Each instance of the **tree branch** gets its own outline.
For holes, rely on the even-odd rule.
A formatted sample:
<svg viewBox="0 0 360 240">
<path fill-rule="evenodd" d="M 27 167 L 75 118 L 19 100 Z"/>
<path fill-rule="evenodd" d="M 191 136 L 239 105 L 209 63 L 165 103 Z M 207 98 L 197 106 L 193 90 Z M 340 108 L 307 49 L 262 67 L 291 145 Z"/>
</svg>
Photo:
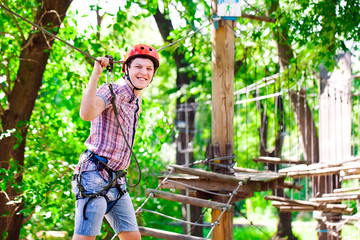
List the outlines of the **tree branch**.
<svg viewBox="0 0 360 240">
<path fill-rule="evenodd" d="M 260 21 L 266 22 L 275 23 L 277 19 L 275 18 L 273 18 L 265 16 L 259 16 L 248 14 L 242 13 L 241 16 L 242 18 L 246 18 Z"/>
<path fill-rule="evenodd" d="M 25 40 L 25 37 L 23 32 L 19 25 L 17 20 L 16 19 L 13 15 L 14 14 L 10 14 L 10 16 L 15 23 L 15 24 L 19 31 L 21 38 L 22 42 L 26 41 Z M 9 8 L 7 4 L 4 0 L 2 0 L 2 3 L 8 8 Z"/>
</svg>

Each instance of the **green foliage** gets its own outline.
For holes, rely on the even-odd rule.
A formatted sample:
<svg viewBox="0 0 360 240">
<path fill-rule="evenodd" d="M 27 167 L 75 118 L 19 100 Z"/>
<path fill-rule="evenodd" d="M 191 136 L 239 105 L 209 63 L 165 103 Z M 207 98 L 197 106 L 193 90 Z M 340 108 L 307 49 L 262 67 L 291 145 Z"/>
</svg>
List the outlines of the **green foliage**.
<svg viewBox="0 0 360 240">
<path fill-rule="evenodd" d="M 283 115 L 279 116 L 279 111 L 274 98 L 262 100 L 263 108 L 268 117 L 268 149 L 274 146 L 280 118 L 286 122 L 282 155 L 295 159 L 302 159 L 299 134 L 287 91 L 304 89 L 315 120 L 318 123 L 317 80 L 311 76 L 321 62 L 330 69 L 334 66 L 334 55 L 341 51 L 358 51 L 356 43 L 353 49 L 346 44 L 348 40 L 355 43 L 360 41 L 358 1 L 292 1 L 281 1 L 275 12 L 271 8 L 273 1 L 253 1 L 252 5 L 243 6 L 243 12 L 256 14 L 268 12 L 278 20 L 275 24 L 265 23 L 243 18 L 237 20 L 235 30 L 235 60 L 238 64 L 238 70 L 235 74 L 234 90 L 239 91 L 263 78 L 279 73 L 276 43 L 282 36 L 274 35 L 279 29 L 289 34 L 286 40 L 294 53 L 286 70 L 276 78 L 274 84 L 263 87 L 255 91 L 235 95 L 234 118 L 234 152 L 238 166 L 259 169 L 267 168 L 262 164 L 253 163 L 252 157 L 259 155 L 259 132 L 262 110 L 255 101 L 245 103 L 249 98 L 274 94 L 284 91 L 281 96 L 286 107 Z M 0 187 L 3 192 L 9 182 L 18 191 L 22 193 L 20 199 L 13 199 L 24 204 L 23 215 L 27 220 L 21 231 L 22 238 L 29 237 L 36 238 L 37 232 L 49 230 L 66 230 L 72 236 L 74 216 L 74 197 L 71 191 L 70 179 L 89 132 L 89 123 L 81 120 L 78 113 L 82 94 L 92 70 L 93 60 L 55 40 L 46 68 L 41 89 L 30 122 L 21 124 L 28 127 L 24 167 L 12 161 L 9 169 L 0 169 Z M 181 102 L 185 102 L 189 96 L 196 99 L 196 132 L 193 143 L 195 160 L 206 159 L 206 147 L 211 141 L 211 87 L 212 69 L 210 28 L 206 27 L 191 37 L 161 51 L 161 64 L 151 85 L 143 94 L 142 111 L 134 147 L 142 172 L 141 185 L 129 190 L 136 210 L 146 198 L 145 188 L 156 188 L 159 176 L 166 174 L 166 166 L 175 161 L 175 139 L 178 133 L 174 125 L 176 99 L 182 95 Z M 115 60 L 122 60 L 129 45 L 141 42 L 150 44 L 157 48 L 182 38 L 207 23 L 211 17 L 209 1 L 192 1 L 176 0 L 172 1 L 139 0 L 122 2 L 115 13 L 104 14 L 101 27 L 90 25 L 81 32 L 78 23 L 80 16 L 75 10 L 69 11 L 58 36 L 95 57 L 111 54 Z M 19 55 L 23 39 L 27 38 L 31 28 L 28 24 L 13 17 L 4 11 L 0 11 L 0 30 L 2 34 L 0 52 L 4 58 L 0 63 L 0 102 L 6 110 L 8 94 L 14 82 L 19 64 Z M 256 213 L 272 217 L 276 215 L 276 211 L 263 197 L 267 192 L 255 193 L 254 197 L 238 203 L 242 213 L 249 217 Z M 169 38 L 163 41 L 151 15 L 155 14 L 158 3 L 162 12 L 168 13 L 174 27 Z M 181 204 L 151 198 L 145 206 L 146 209 L 169 213 L 181 219 Z M 140 224 L 181 232 L 179 227 L 168 226 L 170 220 L 143 212 L 139 218 Z M 8 6 L 30 20 L 34 18 L 39 1 L 26 1 L 20 4 L 15 1 L 6 1 Z M 359 108 L 354 108 L 352 154 L 359 155 Z M 236 228 L 233 239 L 264 239 L 261 231 Z M 82 17 L 90 20 L 97 9 L 103 14 L 110 3 L 98 1 L 98 5 L 88 6 L 88 14 Z M 176 85 L 177 70 L 194 80 L 178 89 Z M 359 105 L 360 80 L 356 79 L 353 83 L 353 106 Z M 181 69 L 176 69 L 173 53 L 180 53 L 184 55 L 183 61 L 189 64 Z M 130 183 L 135 183 L 139 174 L 133 158 L 129 171 Z M 19 128 L 0 132 L 0 139 L 14 134 L 20 139 Z M 304 199 L 310 190 L 303 189 L 300 193 L 285 192 L 295 198 Z M 100 239 L 108 238 L 112 232 L 108 225 L 104 224 Z M 121 64 L 115 66 L 115 80 L 121 76 Z M 20 185 L 14 181 L 16 173 L 24 177 Z M 304 179 L 300 184 L 307 184 Z M 101 83 L 106 82 L 103 76 Z"/>
</svg>

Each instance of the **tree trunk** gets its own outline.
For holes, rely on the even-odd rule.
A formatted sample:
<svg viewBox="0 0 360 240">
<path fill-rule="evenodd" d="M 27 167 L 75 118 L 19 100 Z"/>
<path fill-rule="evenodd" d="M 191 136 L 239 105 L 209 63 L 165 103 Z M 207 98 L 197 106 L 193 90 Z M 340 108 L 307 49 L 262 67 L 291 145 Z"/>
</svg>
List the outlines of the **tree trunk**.
<svg viewBox="0 0 360 240">
<path fill-rule="evenodd" d="M 17 130 L 9 137 L 0 139 L 0 167 L 6 170 L 16 171 L 17 172 L 12 179 L 6 182 L 6 191 L 0 193 L 0 235 L 1 239 L 7 239 L 11 240 L 18 239 L 23 218 L 22 214 L 18 214 L 23 207 L 23 203 L 11 202 L 18 198 L 21 194 L 19 188 L 12 187 L 15 185 L 21 185 L 24 162 L 24 154 L 28 125 L 42 81 L 43 75 L 54 39 L 44 34 L 40 31 L 33 31 L 33 28 L 28 37 L 22 44 L 19 60 L 20 62 L 15 82 L 7 100 L 8 104 L 5 111 L 1 116 L 1 133 L 13 129 Z M 53 34 L 57 34 L 63 19 L 72 0 L 44 0 L 38 10 L 34 21 L 39 25 L 51 30 Z"/>
</svg>

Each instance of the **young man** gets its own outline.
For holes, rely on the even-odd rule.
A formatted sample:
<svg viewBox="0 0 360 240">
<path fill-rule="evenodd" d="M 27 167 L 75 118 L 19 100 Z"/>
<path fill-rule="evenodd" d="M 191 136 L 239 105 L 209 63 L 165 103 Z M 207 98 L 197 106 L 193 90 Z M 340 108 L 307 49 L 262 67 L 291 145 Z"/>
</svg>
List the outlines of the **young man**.
<svg viewBox="0 0 360 240">
<path fill-rule="evenodd" d="M 141 239 L 137 224 L 133 206 L 129 195 L 126 190 L 125 176 L 121 173 L 127 169 L 130 163 L 131 153 L 118 124 L 111 102 L 112 95 L 107 85 L 100 86 L 97 90 L 98 78 L 110 61 L 107 57 L 101 57 L 95 62 L 93 71 L 88 84 L 83 94 L 80 110 L 80 115 L 83 120 L 91 121 L 90 135 L 84 145 L 88 148 L 81 154 L 80 159 L 75 171 L 72 183 L 73 191 L 76 196 L 75 228 L 73 240 L 93 240 L 99 235 L 104 215 L 119 238 L 127 240 L 137 240 Z M 141 91 L 150 84 L 159 65 L 159 56 L 155 49 L 147 45 L 139 44 L 130 48 L 125 58 L 122 70 L 125 74 L 118 83 L 112 85 L 115 96 L 115 104 L 118 111 L 118 117 L 128 143 L 132 148 L 134 141 L 135 131 L 137 127 L 141 102 Z"/>
</svg>

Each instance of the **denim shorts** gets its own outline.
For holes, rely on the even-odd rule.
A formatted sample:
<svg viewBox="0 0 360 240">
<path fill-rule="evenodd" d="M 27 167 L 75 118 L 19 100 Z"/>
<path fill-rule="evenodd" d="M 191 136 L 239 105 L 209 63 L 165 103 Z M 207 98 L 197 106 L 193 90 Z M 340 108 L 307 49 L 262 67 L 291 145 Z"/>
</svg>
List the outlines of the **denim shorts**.
<svg viewBox="0 0 360 240">
<path fill-rule="evenodd" d="M 74 233 L 87 236 L 95 236 L 100 234 L 101 227 L 104 215 L 117 235 L 121 232 L 126 231 L 138 231 L 138 227 L 134 210 L 129 194 L 125 193 L 117 202 L 105 216 L 105 214 L 107 207 L 107 202 L 105 197 L 100 197 L 94 198 L 86 205 L 86 221 L 84 218 L 83 213 L 84 205 L 90 198 L 85 198 L 76 200 L 75 223 L 75 228 Z M 81 182 L 87 194 L 95 193 L 103 189 L 107 185 L 107 181 L 102 178 L 98 171 L 87 171 L 82 173 L 82 178 Z M 108 197 L 110 201 L 115 200 L 118 195 L 118 191 L 115 187 L 111 187 L 106 196 Z M 79 191 L 77 187 L 77 181 L 75 178 L 72 182 L 73 193 L 76 195 Z M 122 190 L 126 190 L 126 183 L 120 186 Z"/>
</svg>

